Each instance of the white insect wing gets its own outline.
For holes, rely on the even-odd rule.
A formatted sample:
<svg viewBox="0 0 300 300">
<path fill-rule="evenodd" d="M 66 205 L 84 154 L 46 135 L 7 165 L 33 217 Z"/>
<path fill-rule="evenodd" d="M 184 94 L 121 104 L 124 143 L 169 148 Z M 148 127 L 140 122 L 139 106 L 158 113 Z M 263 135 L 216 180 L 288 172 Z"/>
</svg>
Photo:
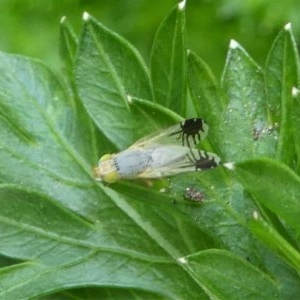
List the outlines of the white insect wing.
<svg viewBox="0 0 300 300">
<path fill-rule="evenodd" d="M 116 155 L 114 159 L 115 159 L 115 163 L 117 167 L 117 170 L 121 178 L 132 178 L 137 177 L 137 175 L 141 173 L 146 169 L 148 168 L 151 163 L 151 158 L 152 160 L 151 154 L 153 150 L 149 149 L 139 149 L 135 150 L 131 149 L 130 150 L 128 149 Z"/>
<path fill-rule="evenodd" d="M 125 178 L 133 178 L 138 177 L 153 178 L 157 177 L 166 176 L 174 173 L 174 169 L 184 165 L 188 162 L 186 154 L 189 153 L 190 149 L 186 147 L 176 146 L 169 146 L 151 145 L 149 148 L 147 147 L 135 150 L 131 149 L 126 150 L 120 153 L 115 156 L 115 163 L 120 177 Z"/>
<path fill-rule="evenodd" d="M 187 155 L 190 151 L 190 149 L 186 147 L 176 146 L 162 146 L 155 149 L 152 154 L 152 168 L 157 170 L 162 176 L 166 176 L 166 173 L 172 174 L 173 173 L 173 169 L 185 166 L 187 162 Z"/>
<path fill-rule="evenodd" d="M 193 145 L 197 144 L 207 136 L 208 126 L 203 119 L 190 119 L 178 124 L 174 125 L 168 128 L 154 133 L 140 139 L 136 142 L 129 148 L 144 147 L 148 147 L 151 145 L 179 145 L 191 147 L 190 144 L 191 144 L 190 140 L 191 137 L 193 139 Z M 197 125 L 196 129 L 193 129 L 197 132 L 192 133 L 193 137 L 188 136 L 186 132 L 185 126 L 191 123 L 194 124 L 196 123 Z M 183 140 L 185 137 L 185 141 Z"/>
<path fill-rule="evenodd" d="M 94 170 L 96 178 L 111 183 L 121 179 L 150 178 L 157 178 L 165 176 L 169 176 L 185 172 L 200 170 L 205 170 L 219 166 L 220 160 L 217 155 L 194 148 L 198 143 L 206 137 L 208 129 L 207 124 L 202 119 L 197 118 L 186 120 L 178 124 L 143 138 L 139 140 L 127 149 L 117 154 L 109 155 L 104 155 L 99 161 L 98 167 Z"/>
<path fill-rule="evenodd" d="M 160 146 L 153 150 L 152 155 L 152 167 L 157 168 L 167 166 L 178 163 L 178 162 L 182 161 L 183 158 L 185 158 L 186 154 L 189 153 L 190 149 L 186 147 L 176 146 Z"/>
</svg>

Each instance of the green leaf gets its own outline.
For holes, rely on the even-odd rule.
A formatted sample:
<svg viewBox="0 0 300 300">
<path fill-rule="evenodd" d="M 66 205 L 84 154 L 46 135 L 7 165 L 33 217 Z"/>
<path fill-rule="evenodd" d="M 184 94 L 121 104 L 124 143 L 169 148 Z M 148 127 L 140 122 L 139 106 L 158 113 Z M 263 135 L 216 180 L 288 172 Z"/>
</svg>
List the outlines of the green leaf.
<svg viewBox="0 0 300 300">
<path fill-rule="evenodd" d="M 177 264 L 176 259 L 188 253 L 201 249 L 210 245 L 209 239 L 203 234 L 186 218 L 184 223 L 181 215 L 170 207 L 169 203 L 163 205 L 156 202 L 151 205 L 151 195 L 146 209 L 141 199 L 126 199 L 110 189 L 105 189 L 111 200 L 107 201 L 103 198 L 98 198 L 98 203 L 102 208 L 102 212 L 98 214 L 98 219 L 95 223 L 88 222 L 62 207 L 51 198 L 42 196 L 34 192 L 26 192 L 15 186 L 1 185 L 0 190 L 1 209 L 0 213 L 1 241 L 0 249 L 1 253 L 27 262 L 14 265 L 0 270 L 0 277 L 1 287 L 0 296 L 9 299 L 29 298 L 51 292 L 73 287 L 96 286 L 107 286 L 140 289 L 162 295 L 169 298 L 173 298 L 206 299 L 205 294 L 188 273 Z M 182 232 L 184 237 L 178 235 L 178 229 Z M 161 277 L 165 280 L 156 280 Z"/>
<path fill-rule="evenodd" d="M 156 102 L 164 106 L 173 110 L 180 115 L 185 115 L 186 111 L 186 94 L 187 90 L 186 75 L 186 38 L 185 15 L 185 1 L 182 1 L 174 7 L 159 28 L 156 34 L 151 53 L 151 74 Z"/>
<path fill-rule="evenodd" d="M 135 192 L 131 184 L 129 196 L 123 196 L 110 188 L 96 184 L 91 175 L 91 167 L 96 156 L 95 149 L 80 135 L 73 139 L 82 125 L 76 113 L 78 102 L 72 102 L 52 73 L 37 61 L 13 55 L 0 54 L 0 69 L 3 74 L 0 80 L 0 103 L 1 107 L 0 124 L 0 181 L 6 183 L 0 186 L 0 233 L 1 237 L 0 254 L 16 259 L 15 265 L 0 269 L 1 296 L 8 299 L 31 298 L 66 289 L 90 286 L 108 286 L 142 290 L 162 295 L 166 298 L 187 297 L 191 299 L 207 298 L 202 289 L 176 261 L 180 257 L 214 245 L 210 238 L 198 228 L 192 220 L 177 210 L 170 199 L 147 188 L 140 193 Z M 77 151 L 84 147 L 87 151 Z"/>
<path fill-rule="evenodd" d="M 206 250 L 190 256 L 183 258 L 184 263 L 192 274 L 199 279 L 204 289 L 210 297 L 212 299 L 279 299 L 279 286 L 268 276 L 257 268 L 254 267 L 249 263 L 226 251 L 220 250 Z"/>
<path fill-rule="evenodd" d="M 294 105 L 293 120 L 292 128 L 293 132 L 294 143 L 296 155 L 297 158 L 295 163 L 296 165 L 294 169 L 299 175 L 300 171 L 300 159 L 299 161 L 300 153 L 300 126 L 299 128 L 300 120 L 300 90 L 297 88 L 293 88 L 292 91 L 293 101 Z"/>
<path fill-rule="evenodd" d="M 152 298 L 168 299 L 249 298 L 254 297 L 267 299 L 279 296 L 294 299 L 299 293 L 299 277 L 294 269 L 298 266 L 299 227 L 296 223 L 296 217 L 299 179 L 287 166 L 268 160 L 260 160 L 248 170 L 237 162 L 236 173 L 239 181 L 222 167 L 210 171 L 179 175 L 170 179 L 164 193 L 155 192 L 155 187 L 143 186 L 140 181 L 121 182 L 108 186 L 96 182 L 92 175 L 92 169 L 99 157 L 99 153 L 124 148 L 145 134 L 179 120 L 185 113 L 184 108 L 163 105 L 154 99 L 148 71 L 136 50 L 126 41 L 85 14 L 83 31 L 77 47 L 74 34 L 67 23 L 61 24 L 61 41 L 62 59 L 67 71 L 63 79 L 57 77 L 38 61 L 14 55 L 0 54 L 0 220 L 0 298 L 11 299 L 57 297 L 84 299 L 89 298 Z M 189 54 L 189 83 L 196 110 L 200 112 L 199 96 L 207 98 L 206 113 L 213 127 L 212 138 L 223 157 L 233 162 L 260 155 L 275 157 L 278 133 L 269 117 L 262 72 L 244 50 L 232 42 L 223 78 L 224 91 L 220 91 L 206 65 L 193 54 Z M 171 63 L 165 65 L 172 76 L 164 82 L 164 88 L 176 98 L 182 92 L 185 106 L 186 88 L 184 1 L 173 10 L 161 28 L 168 25 L 171 33 L 165 47 L 174 50 Z M 276 234 L 262 238 L 266 231 L 254 230 L 252 214 L 264 205 L 283 220 L 272 225 L 269 210 L 260 210 Z M 186 186 L 203 193 L 203 203 L 193 203 L 183 199 Z M 264 170 L 259 181 L 255 172 L 260 172 L 259 165 Z M 208 250 L 216 247 L 226 249 L 232 252 Z M 269 243 L 269 250 L 254 235 Z M 161 38 L 167 31 L 162 31 L 156 36 Z M 293 123 L 297 121 L 296 112 L 292 117 Z M 160 57 L 168 59 L 163 51 Z M 158 84 L 154 83 L 156 96 Z M 76 81 L 72 78 L 75 69 Z M 290 130 L 296 133 L 296 127 Z M 276 284 L 269 277 L 275 278 Z M 95 128 L 93 120 L 100 131 Z"/>
<path fill-rule="evenodd" d="M 234 171 L 242 183 L 246 190 L 250 192 L 254 199 L 277 214 L 282 220 L 300 232 L 300 225 L 299 221 L 300 209 L 299 203 L 300 193 L 300 178 L 290 169 L 284 164 L 272 159 L 264 158 L 257 158 L 252 160 L 241 162 L 235 165 Z"/>
<path fill-rule="evenodd" d="M 103 137 L 101 133 L 97 131 L 95 127 L 83 106 L 83 105 L 79 98 L 75 84 L 74 73 L 74 62 L 77 50 L 78 40 L 71 26 L 68 22 L 65 17 L 63 17 L 60 24 L 60 35 L 59 44 L 60 56 L 62 65 L 63 73 L 63 78 L 61 78 L 61 82 L 65 83 L 64 89 L 68 91 L 69 97 L 75 102 L 74 106 L 76 110 L 79 125 L 76 131 L 74 129 L 73 134 L 77 136 L 73 137 L 77 140 L 82 140 L 82 143 L 80 145 L 84 152 L 87 149 L 86 144 L 90 144 L 91 145 L 90 149 L 93 149 L 94 153 L 97 153 L 98 144 L 98 140 L 101 140 L 101 145 L 103 150 L 108 148 L 112 149 L 113 147 L 109 145 L 108 141 Z M 84 139 L 87 141 L 83 141 L 82 139 Z"/>
<path fill-rule="evenodd" d="M 145 127 L 140 124 L 146 124 L 151 118 L 148 114 L 146 120 L 144 116 L 132 114 L 128 97 L 134 97 L 149 100 L 153 99 L 149 76 L 143 61 L 138 53 L 127 41 L 103 26 L 91 17 L 85 14 L 83 30 L 79 43 L 77 60 L 75 64 L 76 80 L 80 96 L 88 112 L 104 135 L 119 149 L 123 149 L 129 146 L 138 138 L 150 132 L 152 128 Z"/>
<path fill-rule="evenodd" d="M 279 34 L 273 44 L 268 56 L 266 64 L 266 91 L 269 114 L 273 123 L 277 123 L 280 128 L 280 133 L 277 146 L 276 157 L 280 160 L 291 166 L 294 166 L 295 152 L 293 132 L 296 132 L 299 127 L 298 116 L 294 114 L 298 111 L 294 109 L 294 100 L 292 96 L 292 91 L 293 87 L 297 87 L 299 83 L 299 67 L 300 67 L 297 47 L 292 33 L 290 24 L 288 24 Z M 294 126 L 296 130 L 291 130 Z"/>
<path fill-rule="evenodd" d="M 194 108 L 198 116 L 199 116 L 206 120 L 209 125 L 210 130 L 208 138 L 211 142 L 212 140 L 214 144 L 218 143 L 215 137 L 219 128 L 225 106 L 222 94 L 211 71 L 207 65 L 195 54 L 192 52 L 188 52 L 188 81 Z"/>
<path fill-rule="evenodd" d="M 165 297 L 149 292 L 138 290 L 119 288 L 112 288 L 108 289 L 100 288 L 94 288 L 80 288 L 69 291 L 66 291 L 59 293 L 47 296 L 47 298 L 43 297 L 43 300 L 63 300 L 82 299 L 86 299 L 90 300 L 97 299 L 105 300 L 120 299 L 134 299 L 141 300 L 145 299 L 154 300 L 164 300 Z"/>
<path fill-rule="evenodd" d="M 130 101 L 132 112 L 133 114 L 138 115 L 144 116 L 145 120 L 149 118 L 148 123 L 153 123 L 151 127 L 156 128 L 157 128 L 157 130 L 168 127 L 168 125 L 173 123 L 175 122 L 179 123 L 179 122 L 183 121 L 183 118 L 169 109 L 156 103 L 141 99 L 137 98 L 131 98 Z M 150 119 L 148 115 L 153 116 L 154 116 L 155 120 L 154 119 Z"/>
<path fill-rule="evenodd" d="M 64 68 L 67 72 L 68 76 L 70 76 L 73 72 L 73 66 L 76 53 L 77 49 L 78 41 L 76 36 L 71 26 L 67 21 L 65 17 L 63 17 L 60 24 L 60 32 L 59 47 L 61 60 L 63 63 Z"/>
<path fill-rule="evenodd" d="M 62 201 L 68 206 L 81 210 L 81 206 L 76 206 L 76 201 L 81 198 L 80 193 L 76 193 L 76 185 L 91 186 L 90 164 L 94 164 L 98 157 L 97 151 L 93 146 L 93 137 L 91 129 L 85 124 L 76 123 L 84 114 L 72 99 L 64 90 L 58 79 L 46 68 L 40 62 L 17 56 L 0 53 L 0 69 L 3 74 L 0 79 L 0 159 L 2 163 L 0 181 L 31 186 Z M 87 143 L 91 146 L 86 147 Z"/>
<path fill-rule="evenodd" d="M 234 41 L 232 41 L 230 47 L 223 76 L 222 83 L 227 102 L 227 107 L 218 131 L 220 141 L 222 142 L 221 149 L 223 153 L 224 161 L 238 161 L 247 159 L 256 155 L 275 156 L 276 139 L 277 135 L 276 130 L 269 132 L 270 125 L 267 116 L 267 105 L 264 90 L 264 78 L 261 70 L 243 48 Z"/>
<path fill-rule="evenodd" d="M 251 224 L 251 229 L 254 234 L 264 242 L 267 247 L 269 247 L 279 255 L 282 257 L 297 271 L 300 269 L 300 253 L 279 234 L 276 230 L 260 217 L 255 213 L 255 217 Z"/>
</svg>

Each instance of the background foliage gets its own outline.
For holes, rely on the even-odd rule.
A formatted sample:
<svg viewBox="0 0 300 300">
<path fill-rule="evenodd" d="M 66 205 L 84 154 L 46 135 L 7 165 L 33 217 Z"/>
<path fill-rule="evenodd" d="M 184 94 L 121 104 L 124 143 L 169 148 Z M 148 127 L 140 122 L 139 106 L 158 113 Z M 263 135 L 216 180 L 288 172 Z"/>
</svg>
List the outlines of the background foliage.
<svg viewBox="0 0 300 300">
<path fill-rule="evenodd" d="M 72 0 L 50 0 L 44 1 L 0 0 L 1 17 L 0 24 L 0 49 L 4 51 L 22 54 L 42 59 L 54 68 L 59 69 L 58 48 L 58 25 L 61 17 L 65 15 L 78 32 L 81 26 L 82 12 L 87 11 L 108 27 L 122 35 L 137 47 L 147 62 L 157 26 L 172 6 L 176 4 L 176 0 L 155 1 L 143 0 L 136 1 L 126 0 L 93 0 L 86 1 Z M 298 0 L 286 0 L 283 9 L 281 0 L 240 1 L 236 0 L 188 0 L 187 10 L 188 47 L 202 57 L 211 67 L 214 72 L 218 77 L 223 68 L 229 41 L 233 38 L 246 48 L 254 59 L 260 64 L 264 62 L 270 46 L 282 25 L 288 22 L 292 22 L 295 35 L 300 35 L 300 20 L 298 16 L 300 5 Z"/>
</svg>

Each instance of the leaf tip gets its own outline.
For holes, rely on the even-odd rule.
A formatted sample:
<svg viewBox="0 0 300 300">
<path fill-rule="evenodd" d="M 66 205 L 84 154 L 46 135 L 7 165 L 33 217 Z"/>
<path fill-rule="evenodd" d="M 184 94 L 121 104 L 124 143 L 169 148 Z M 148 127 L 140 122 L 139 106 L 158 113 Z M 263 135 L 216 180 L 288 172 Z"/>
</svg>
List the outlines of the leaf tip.
<svg viewBox="0 0 300 300">
<path fill-rule="evenodd" d="M 179 10 L 184 10 L 186 5 L 186 0 L 182 0 L 184 1 L 181 1 L 178 5 Z"/>
<path fill-rule="evenodd" d="M 300 90 L 298 88 L 294 87 L 292 89 L 292 96 L 294 97 L 298 97 L 300 92 Z"/>
<path fill-rule="evenodd" d="M 228 162 L 230 163 L 224 163 L 223 166 L 229 170 L 234 170 L 235 168 L 235 164 L 232 162 Z"/>
<path fill-rule="evenodd" d="M 286 31 L 290 31 L 291 29 L 291 23 L 290 22 L 288 23 L 284 26 L 284 28 Z"/>
<path fill-rule="evenodd" d="M 239 47 L 239 46 L 238 42 L 232 39 L 231 38 L 229 47 L 232 49 L 240 48 Z"/>
<path fill-rule="evenodd" d="M 65 23 L 66 19 L 66 16 L 63 16 L 60 21 L 61 24 Z"/>
<path fill-rule="evenodd" d="M 186 257 L 182 257 L 178 259 L 178 262 L 182 264 L 187 264 L 187 260 Z"/>
<path fill-rule="evenodd" d="M 84 21 L 88 21 L 90 18 L 90 14 L 86 12 L 84 12 L 83 15 L 83 19 Z"/>
<path fill-rule="evenodd" d="M 128 95 L 127 96 L 127 100 L 129 104 L 132 104 L 133 101 L 132 96 Z"/>
<path fill-rule="evenodd" d="M 256 220 L 260 219 L 259 218 L 259 214 L 257 210 L 256 209 L 253 213 L 253 218 Z"/>
</svg>

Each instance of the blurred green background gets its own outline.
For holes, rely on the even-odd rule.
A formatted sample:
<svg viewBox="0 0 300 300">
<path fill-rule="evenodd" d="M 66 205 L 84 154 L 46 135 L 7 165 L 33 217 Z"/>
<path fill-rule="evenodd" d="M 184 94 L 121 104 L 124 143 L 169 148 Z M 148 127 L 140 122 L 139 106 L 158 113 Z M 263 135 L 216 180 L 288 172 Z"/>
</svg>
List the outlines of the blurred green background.
<svg viewBox="0 0 300 300">
<path fill-rule="evenodd" d="M 153 36 L 159 25 L 170 10 L 179 1 L 171 0 L 158 1 L 152 0 L 88 0 L 84 1 L 74 0 L 0 0 L 0 50 L 35 57 L 42 60 L 53 69 L 59 70 L 58 39 L 59 23 L 62 16 L 66 16 L 79 35 L 81 24 L 82 14 L 85 10 L 95 17 L 106 26 L 123 36 L 136 46 L 148 64 Z M 262 67 L 272 42 L 280 29 L 288 22 L 292 22 L 294 34 L 298 37 L 300 33 L 300 0 L 294 0 L 196 0 L 188 0 L 186 12 L 189 48 L 195 52 L 210 65 L 216 76 L 220 76 L 224 65 L 229 42 L 233 38 L 239 42 Z"/>
</svg>

